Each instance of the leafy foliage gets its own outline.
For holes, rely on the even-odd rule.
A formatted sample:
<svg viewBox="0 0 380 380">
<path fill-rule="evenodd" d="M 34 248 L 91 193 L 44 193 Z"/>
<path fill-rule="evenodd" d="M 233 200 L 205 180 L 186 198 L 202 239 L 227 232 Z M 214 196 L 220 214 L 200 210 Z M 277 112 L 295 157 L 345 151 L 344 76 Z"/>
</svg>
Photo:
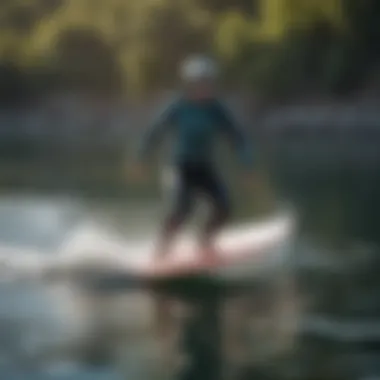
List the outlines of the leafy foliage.
<svg viewBox="0 0 380 380">
<path fill-rule="evenodd" d="M 235 83 L 242 83 L 260 94 L 275 97 L 308 91 L 346 92 L 361 85 L 365 73 L 372 72 L 378 61 L 377 42 L 380 36 L 379 2 L 375 0 L 362 1 L 350 0 L 206 0 L 106 0 L 2 0 L 0 4 L 0 59 L 2 63 L 0 77 L 11 81 L 5 70 L 24 73 L 17 78 L 32 77 L 27 83 L 38 91 L 64 86 L 94 92 L 121 92 L 126 90 L 135 95 L 156 87 L 166 87 L 175 84 L 177 63 L 185 56 L 195 52 L 207 52 L 219 57 L 226 72 L 225 78 Z M 7 94 L 6 85 L 1 91 Z"/>
</svg>

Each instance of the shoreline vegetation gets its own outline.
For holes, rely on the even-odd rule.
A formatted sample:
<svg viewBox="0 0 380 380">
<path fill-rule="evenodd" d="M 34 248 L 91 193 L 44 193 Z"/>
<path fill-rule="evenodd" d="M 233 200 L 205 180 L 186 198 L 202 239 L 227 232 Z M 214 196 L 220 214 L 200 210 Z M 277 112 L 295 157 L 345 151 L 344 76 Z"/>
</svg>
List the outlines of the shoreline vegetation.
<svg viewBox="0 0 380 380">
<path fill-rule="evenodd" d="M 135 1 L 115 0 L 94 4 L 93 0 L 24 0 L 14 1 L 6 0 L 0 4 L 1 35 L 0 44 L 0 103 L 10 105 L 66 90 L 119 98 L 127 94 L 133 98 L 142 98 L 158 89 L 175 87 L 178 62 L 191 53 L 207 52 L 216 56 L 222 65 L 224 87 L 241 87 L 266 102 L 280 102 L 285 100 L 315 97 L 341 98 L 357 94 L 379 92 L 380 78 L 378 41 L 380 36 L 378 17 L 380 4 L 377 0 L 370 0 L 363 3 L 356 0 L 312 0 L 305 2 L 290 0 L 241 0 L 205 1 L 193 0 L 182 2 L 166 0 L 155 2 L 148 0 Z"/>
</svg>

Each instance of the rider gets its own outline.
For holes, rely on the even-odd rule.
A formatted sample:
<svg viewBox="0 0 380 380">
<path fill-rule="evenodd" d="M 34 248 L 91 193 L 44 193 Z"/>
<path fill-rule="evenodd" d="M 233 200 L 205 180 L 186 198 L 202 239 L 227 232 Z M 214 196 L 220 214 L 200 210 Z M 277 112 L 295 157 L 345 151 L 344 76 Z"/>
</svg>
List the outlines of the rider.
<svg viewBox="0 0 380 380">
<path fill-rule="evenodd" d="M 206 259 L 215 259 L 215 251 L 213 247 L 213 239 L 216 234 L 227 221 L 230 215 L 230 202 L 227 189 L 217 170 L 213 161 L 212 147 L 220 135 L 224 135 L 235 145 L 241 162 L 249 172 L 252 168 L 252 157 L 249 143 L 246 137 L 238 127 L 227 109 L 218 99 L 215 87 L 218 74 L 217 66 L 212 59 L 201 56 L 193 56 L 183 62 L 180 72 L 180 76 L 184 86 L 183 91 L 163 110 L 144 135 L 138 151 L 139 170 L 141 170 L 148 154 L 166 132 L 170 132 L 175 136 L 172 162 L 178 176 L 172 208 L 164 221 L 161 236 L 157 249 L 157 257 L 163 257 L 168 251 L 175 235 L 191 213 L 196 192 L 204 193 L 212 207 L 212 212 L 205 227 L 200 242 Z"/>
</svg>

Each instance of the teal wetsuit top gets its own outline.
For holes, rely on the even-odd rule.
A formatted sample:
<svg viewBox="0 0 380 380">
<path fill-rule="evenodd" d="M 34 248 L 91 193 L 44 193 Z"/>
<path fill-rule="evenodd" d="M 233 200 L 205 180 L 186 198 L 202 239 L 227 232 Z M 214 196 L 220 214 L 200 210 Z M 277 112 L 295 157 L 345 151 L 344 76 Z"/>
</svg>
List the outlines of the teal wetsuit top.
<svg viewBox="0 0 380 380">
<path fill-rule="evenodd" d="M 216 141 L 221 135 L 226 136 L 229 141 L 232 142 L 237 151 L 240 161 L 247 169 L 251 168 L 253 162 L 250 144 L 247 137 L 239 127 L 227 109 L 220 101 L 216 99 L 199 102 L 188 100 L 184 97 L 178 97 L 162 110 L 144 135 L 138 150 L 138 158 L 143 161 L 150 151 L 163 135 L 170 132 L 174 135 L 174 150 L 172 156 L 172 160 L 174 164 L 209 164 L 213 162 L 213 148 Z"/>
</svg>

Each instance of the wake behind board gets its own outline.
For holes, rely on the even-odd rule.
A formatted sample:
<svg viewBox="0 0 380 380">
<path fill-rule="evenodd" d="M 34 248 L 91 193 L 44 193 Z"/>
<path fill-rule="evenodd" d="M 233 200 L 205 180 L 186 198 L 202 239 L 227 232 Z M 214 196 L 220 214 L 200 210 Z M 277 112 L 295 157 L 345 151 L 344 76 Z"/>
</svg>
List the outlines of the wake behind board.
<svg viewBox="0 0 380 380">
<path fill-rule="evenodd" d="M 149 248 L 145 248 L 144 254 L 126 257 L 122 265 L 126 271 L 130 272 L 134 275 L 150 280 L 164 278 L 204 275 L 221 275 L 243 270 L 243 272 L 251 273 L 265 265 L 270 265 L 279 258 L 274 252 L 289 238 L 294 226 L 288 218 L 280 218 L 253 225 L 240 226 L 223 233 L 216 242 L 217 259 L 211 261 L 205 258 L 195 239 L 190 237 L 181 239 L 168 253 L 167 257 L 161 260 L 154 259 L 154 247 L 153 243 Z"/>
</svg>

